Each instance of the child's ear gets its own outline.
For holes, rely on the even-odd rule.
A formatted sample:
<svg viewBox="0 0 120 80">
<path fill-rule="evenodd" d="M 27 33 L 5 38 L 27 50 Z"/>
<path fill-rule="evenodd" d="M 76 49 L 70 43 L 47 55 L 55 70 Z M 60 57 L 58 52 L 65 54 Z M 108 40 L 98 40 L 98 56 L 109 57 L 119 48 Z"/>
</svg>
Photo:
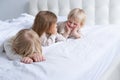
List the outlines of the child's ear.
<svg viewBox="0 0 120 80">
<path fill-rule="evenodd" d="M 80 24 L 81 28 L 84 24 L 84 22 L 81 22 Z"/>
<path fill-rule="evenodd" d="M 80 26 L 83 26 L 83 23 L 81 21 Z"/>
</svg>

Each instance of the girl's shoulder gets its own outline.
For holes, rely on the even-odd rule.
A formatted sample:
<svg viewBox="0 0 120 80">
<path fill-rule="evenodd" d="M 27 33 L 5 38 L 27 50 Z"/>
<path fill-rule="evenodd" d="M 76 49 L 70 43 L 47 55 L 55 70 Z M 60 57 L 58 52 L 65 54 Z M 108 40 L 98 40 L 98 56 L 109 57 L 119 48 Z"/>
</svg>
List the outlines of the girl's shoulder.
<svg viewBox="0 0 120 80">
<path fill-rule="evenodd" d="M 61 21 L 63 22 L 58 22 L 57 24 L 58 28 L 60 26 L 65 26 L 67 21 Z"/>
<path fill-rule="evenodd" d="M 57 22 L 57 25 L 66 24 L 67 21 L 59 21 L 61 22 Z"/>
</svg>

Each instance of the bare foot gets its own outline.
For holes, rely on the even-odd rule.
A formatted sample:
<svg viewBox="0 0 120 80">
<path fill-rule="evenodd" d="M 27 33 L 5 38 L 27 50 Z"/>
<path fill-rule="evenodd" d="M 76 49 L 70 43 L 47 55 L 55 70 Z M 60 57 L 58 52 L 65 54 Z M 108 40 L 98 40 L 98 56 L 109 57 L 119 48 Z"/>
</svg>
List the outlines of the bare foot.
<svg viewBox="0 0 120 80">
<path fill-rule="evenodd" d="M 22 62 L 28 64 L 34 63 L 33 62 L 33 60 L 29 57 L 23 57 L 21 61 Z"/>
</svg>

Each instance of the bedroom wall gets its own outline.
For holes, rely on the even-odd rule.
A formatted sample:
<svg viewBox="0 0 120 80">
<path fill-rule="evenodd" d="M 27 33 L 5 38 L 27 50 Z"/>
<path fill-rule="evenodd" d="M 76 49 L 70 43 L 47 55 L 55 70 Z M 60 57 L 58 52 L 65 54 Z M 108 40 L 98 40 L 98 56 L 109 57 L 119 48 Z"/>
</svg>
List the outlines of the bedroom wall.
<svg viewBox="0 0 120 80">
<path fill-rule="evenodd" d="M 28 1 L 30 0 L 0 0 L 0 20 L 5 20 L 15 18 L 19 16 L 20 16 L 21 13 L 27 13 L 28 11 Z"/>
</svg>

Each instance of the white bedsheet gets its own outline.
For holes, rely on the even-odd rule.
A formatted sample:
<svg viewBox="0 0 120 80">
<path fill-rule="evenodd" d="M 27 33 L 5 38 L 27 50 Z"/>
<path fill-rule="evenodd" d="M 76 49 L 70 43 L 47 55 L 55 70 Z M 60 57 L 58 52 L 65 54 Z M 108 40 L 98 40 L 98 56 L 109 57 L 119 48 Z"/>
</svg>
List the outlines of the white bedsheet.
<svg viewBox="0 0 120 80">
<path fill-rule="evenodd" d="M 82 30 L 82 35 L 81 39 L 68 39 L 68 40 L 63 42 L 59 42 L 47 47 L 43 47 L 43 51 L 45 58 L 46 56 L 46 61 L 42 62 L 38 62 L 31 64 L 25 64 L 18 61 L 12 61 L 8 60 L 5 54 L 6 53 L 0 53 L 0 80 L 100 80 L 103 75 L 111 68 L 109 67 L 114 67 L 114 65 L 111 65 L 113 62 L 119 60 L 120 52 L 120 26 L 118 25 L 98 25 L 94 26 L 85 26 Z M 7 29 L 9 30 L 4 30 L 4 33 L 1 35 L 3 36 L 9 31 L 10 36 L 13 35 L 19 30 L 25 27 L 16 27 L 12 28 Z"/>
</svg>

